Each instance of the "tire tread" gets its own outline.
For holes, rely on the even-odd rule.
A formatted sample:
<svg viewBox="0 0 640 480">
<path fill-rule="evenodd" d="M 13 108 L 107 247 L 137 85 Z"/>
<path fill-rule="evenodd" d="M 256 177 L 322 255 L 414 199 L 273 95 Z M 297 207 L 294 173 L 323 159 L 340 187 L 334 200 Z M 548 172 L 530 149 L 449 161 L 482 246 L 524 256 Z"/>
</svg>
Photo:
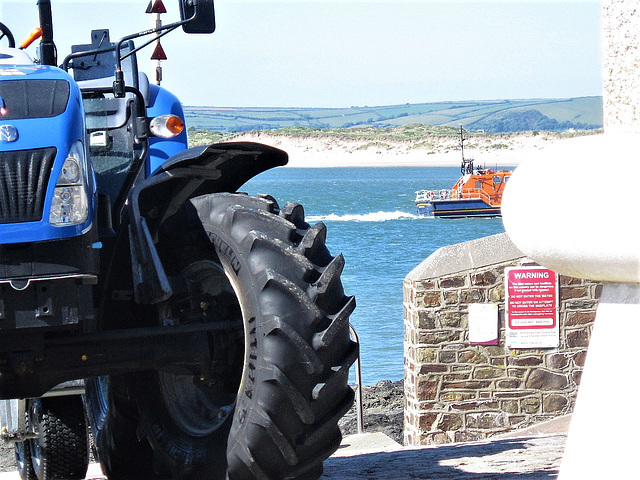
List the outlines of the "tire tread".
<svg viewBox="0 0 640 480">
<path fill-rule="evenodd" d="M 345 296 L 340 278 L 344 267 L 343 255 L 332 257 L 326 246 L 326 226 L 321 222 L 310 227 L 304 220 L 304 208 L 298 204 L 288 204 L 280 210 L 278 218 L 266 212 L 248 210 L 246 199 L 241 207 L 236 206 L 232 196 L 227 196 L 224 202 L 211 200 L 215 213 L 200 216 L 210 238 L 233 239 L 240 245 L 247 240 L 242 253 L 258 278 L 262 274 L 262 288 L 257 294 L 262 330 L 266 344 L 272 336 L 274 348 L 282 348 L 281 336 L 291 349 L 287 363 L 256 369 L 256 384 L 251 395 L 260 397 L 262 389 L 278 401 L 277 408 L 266 410 L 261 402 L 255 401 L 246 421 L 239 431 L 252 436 L 250 441 L 238 439 L 231 443 L 228 451 L 229 479 L 260 478 L 263 473 L 270 479 L 310 479 L 322 474 L 322 461 L 338 448 L 341 437 L 337 422 L 353 404 L 354 392 L 347 384 L 349 368 L 357 356 L 358 346 L 349 339 L 348 319 L 355 306 L 354 298 Z M 292 431 L 291 424 L 295 418 L 299 426 Z M 255 477 L 243 476 L 249 470 Z M 268 455 L 264 451 L 280 453 Z M 207 222 L 216 217 L 217 222 Z"/>
</svg>

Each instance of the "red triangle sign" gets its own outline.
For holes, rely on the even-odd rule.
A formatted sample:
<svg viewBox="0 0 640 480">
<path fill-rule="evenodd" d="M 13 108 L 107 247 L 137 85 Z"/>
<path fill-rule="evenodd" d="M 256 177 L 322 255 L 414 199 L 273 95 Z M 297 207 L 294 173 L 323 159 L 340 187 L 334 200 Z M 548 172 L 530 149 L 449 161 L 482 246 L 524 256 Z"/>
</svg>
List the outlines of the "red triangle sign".
<svg viewBox="0 0 640 480">
<path fill-rule="evenodd" d="M 162 0 L 151 0 L 146 10 L 146 13 L 165 13 L 167 12 Z"/>
<path fill-rule="evenodd" d="M 160 43 L 158 41 L 151 57 L 151 60 L 165 60 L 168 58 L 167 57 Z"/>
</svg>

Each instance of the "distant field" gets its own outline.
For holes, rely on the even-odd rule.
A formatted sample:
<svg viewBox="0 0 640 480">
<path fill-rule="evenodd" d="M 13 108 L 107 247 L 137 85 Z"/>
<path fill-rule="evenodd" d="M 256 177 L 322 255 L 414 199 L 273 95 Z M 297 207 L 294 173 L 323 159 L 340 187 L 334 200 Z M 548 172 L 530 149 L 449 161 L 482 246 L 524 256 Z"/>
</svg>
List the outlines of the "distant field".
<svg viewBox="0 0 640 480">
<path fill-rule="evenodd" d="M 602 127 L 602 97 L 582 97 L 566 99 L 546 99 L 446 102 L 386 106 L 339 108 L 223 108 L 186 106 L 185 111 L 188 128 L 219 131 L 224 133 L 296 127 L 319 129 L 329 128 L 372 127 L 396 127 L 411 124 L 419 124 L 435 126 L 462 126 L 468 130 L 480 130 L 493 133 L 540 131 L 590 130 Z"/>
</svg>

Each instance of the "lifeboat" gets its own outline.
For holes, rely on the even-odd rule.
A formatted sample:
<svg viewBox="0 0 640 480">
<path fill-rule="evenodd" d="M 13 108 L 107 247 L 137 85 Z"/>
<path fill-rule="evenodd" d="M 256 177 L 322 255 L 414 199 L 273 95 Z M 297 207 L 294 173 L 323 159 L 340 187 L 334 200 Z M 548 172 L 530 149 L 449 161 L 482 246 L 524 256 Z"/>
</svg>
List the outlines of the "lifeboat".
<svg viewBox="0 0 640 480">
<path fill-rule="evenodd" d="M 431 217 L 456 218 L 465 217 L 496 217 L 501 216 L 502 195 L 506 184 L 512 172 L 481 167 L 474 167 L 474 159 L 464 159 L 464 144 L 465 140 L 464 131 L 461 126 L 460 133 L 460 148 L 462 152 L 461 176 L 451 189 L 442 189 L 438 191 L 424 190 L 417 191 L 415 201 L 419 215 Z"/>
</svg>

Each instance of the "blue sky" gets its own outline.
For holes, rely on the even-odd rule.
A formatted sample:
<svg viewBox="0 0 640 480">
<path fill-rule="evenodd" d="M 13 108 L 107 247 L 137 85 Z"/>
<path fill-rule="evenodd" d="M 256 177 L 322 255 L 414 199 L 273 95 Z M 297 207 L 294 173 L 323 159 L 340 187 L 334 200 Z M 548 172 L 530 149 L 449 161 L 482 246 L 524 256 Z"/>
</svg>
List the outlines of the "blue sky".
<svg viewBox="0 0 640 480">
<path fill-rule="evenodd" d="M 178 30 L 161 41 L 169 59 L 163 63 L 164 85 L 179 96 L 185 105 L 238 106 L 348 106 L 381 105 L 456 100 L 577 97 L 602 94 L 599 27 L 600 1 L 591 0 L 571 1 L 401 0 L 283 1 L 216 0 L 217 31 L 211 35 L 188 35 Z M 52 0 L 54 11 L 54 33 L 61 58 L 72 43 L 87 43 L 92 28 L 111 28 L 113 38 L 150 27 L 153 16 L 143 13 L 149 0 L 107 1 Z M 11 28 L 18 38 L 24 37 L 37 22 L 36 1 L 0 0 L 0 20 Z M 178 0 L 163 0 L 169 12 L 162 17 L 166 23 L 177 18 Z M 150 49 L 140 53 L 142 68 L 150 72 Z"/>
</svg>

